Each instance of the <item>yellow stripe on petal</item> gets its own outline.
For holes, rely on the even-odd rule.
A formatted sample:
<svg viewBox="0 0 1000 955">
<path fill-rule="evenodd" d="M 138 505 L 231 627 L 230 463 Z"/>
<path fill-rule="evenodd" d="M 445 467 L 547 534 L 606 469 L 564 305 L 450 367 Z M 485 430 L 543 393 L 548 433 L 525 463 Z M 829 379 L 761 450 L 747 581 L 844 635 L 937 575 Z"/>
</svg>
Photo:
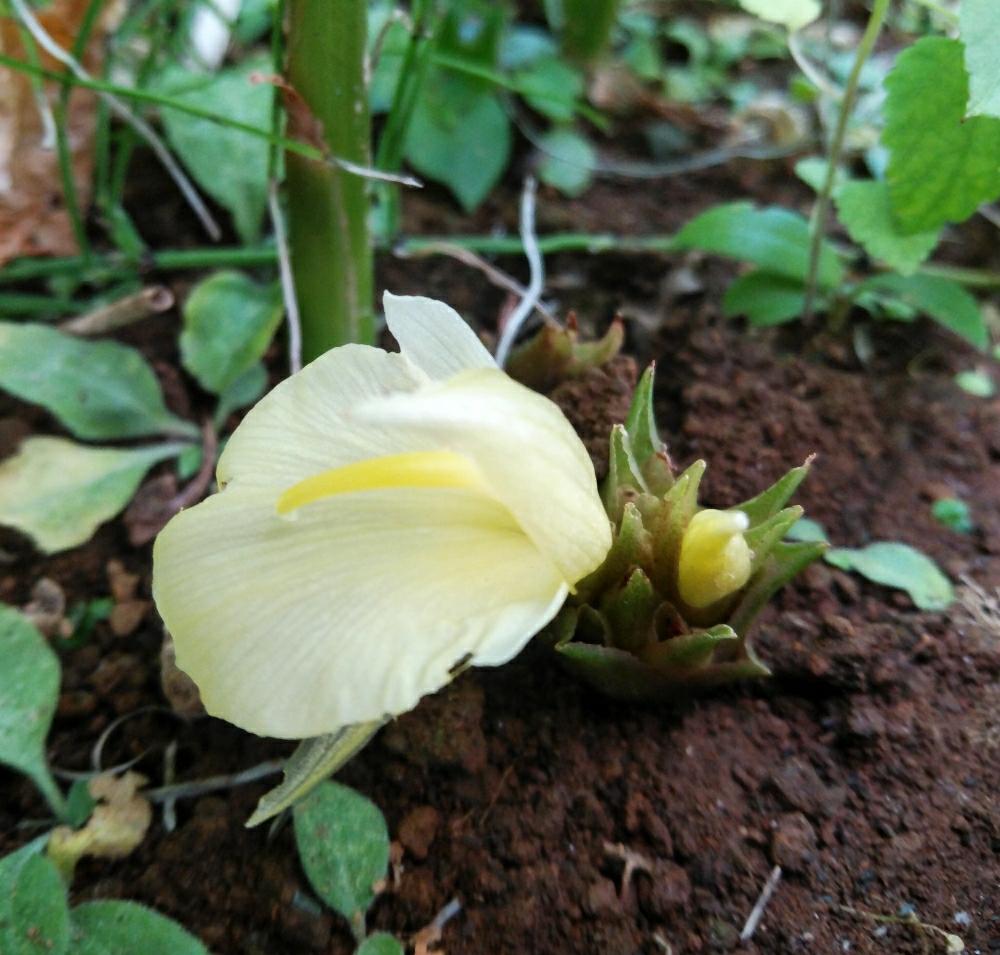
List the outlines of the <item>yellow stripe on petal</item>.
<svg viewBox="0 0 1000 955">
<path fill-rule="evenodd" d="M 331 469 L 308 478 L 287 489 L 279 498 L 276 505 L 277 512 L 282 515 L 288 514 L 306 505 L 337 495 L 392 488 L 454 488 L 486 490 L 480 472 L 474 463 L 464 456 L 450 451 L 429 451 L 397 454 L 368 459 Z"/>
</svg>

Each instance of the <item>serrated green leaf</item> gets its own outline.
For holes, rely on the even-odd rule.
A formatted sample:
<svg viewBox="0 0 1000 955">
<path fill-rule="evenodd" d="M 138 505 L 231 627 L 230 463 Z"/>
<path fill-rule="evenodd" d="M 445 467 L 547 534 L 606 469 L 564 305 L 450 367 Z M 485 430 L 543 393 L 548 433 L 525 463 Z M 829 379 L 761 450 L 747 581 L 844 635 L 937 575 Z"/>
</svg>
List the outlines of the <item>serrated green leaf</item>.
<svg viewBox="0 0 1000 955">
<path fill-rule="evenodd" d="M 537 170 L 540 179 L 570 197 L 581 195 L 591 184 L 596 163 L 596 154 L 588 139 L 571 129 L 559 128 L 550 131 L 540 138 L 537 145 L 543 156 Z"/>
<path fill-rule="evenodd" d="M 22 399 L 42 406 L 53 414 L 76 436 L 83 439 L 119 439 L 147 436 L 161 433 L 198 436 L 197 426 L 173 415 L 166 408 L 156 376 L 142 355 L 136 350 L 112 341 L 88 341 L 39 324 L 0 322 L 0 387 Z"/>
<path fill-rule="evenodd" d="M 1000 120 L 987 116 L 964 118 L 969 92 L 961 42 L 941 37 L 923 37 L 902 53 L 885 82 L 887 93 L 883 141 L 891 153 L 887 175 L 893 212 L 904 235 L 936 229 L 948 222 L 962 222 L 982 204 L 1000 196 Z"/>
<path fill-rule="evenodd" d="M 238 233 L 245 243 L 259 238 L 267 199 L 267 174 L 269 143 L 266 139 L 176 110 L 163 107 L 161 115 L 168 140 L 200 187 L 231 213 Z M 255 83 L 250 80 L 253 73 L 271 71 L 270 60 L 258 57 L 246 60 L 238 66 L 223 69 L 211 74 L 197 73 L 173 65 L 158 77 L 155 89 L 176 99 L 269 132 L 274 88 L 269 82 Z"/>
<path fill-rule="evenodd" d="M 858 292 L 872 291 L 887 293 L 919 313 L 926 314 L 943 326 L 966 340 L 979 349 L 985 349 L 988 344 L 988 331 L 976 299 L 963 287 L 954 281 L 936 276 L 917 274 L 909 276 L 885 274 L 872 277 L 858 286 Z"/>
<path fill-rule="evenodd" d="M 70 952 L 70 918 L 65 885 L 55 866 L 46 856 L 38 854 L 32 846 L 28 851 L 20 851 L 0 860 L 0 951 L 5 955 L 63 955 Z"/>
<path fill-rule="evenodd" d="M 969 76 L 970 92 L 966 112 L 968 116 L 985 116 L 1000 117 L 1000 59 L 997 55 L 997 41 L 1000 36 L 1000 5 L 994 0 L 962 0 L 959 11 L 960 37 L 964 46 L 964 63 Z"/>
<path fill-rule="evenodd" d="M 127 505 L 148 470 L 156 463 L 179 453 L 185 446 L 172 444 L 130 449 L 92 448 L 62 438 L 34 437 L 24 441 L 16 454 L 0 463 L 0 524 L 13 527 L 29 535 L 40 550 L 50 554 L 76 546 L 88 540 L 99 525 L 113 517 Z"/>
<path fill-rule="evenodd" d="M 801 316 L 805 302 L 805 290 L 802 282 L 763 271 L 752 271 L 737 278 L 728 288 L 723 299 L 723 314 L 730 318 L 745 314 L 751 325 L 758 327 L 767 327 L 791 321 Z"/>
<path fill-rule="evenodd" d="M 776 207 L 759 209 L 745 200 L 714 206 L 688 222 L 675 237 L 673 244 L 676 249 L 698 249 L 756 264 L 764 271 L 802 282 L 808 271 L 810 239 L 809 225 L 804 217 L 787 209 Z M 817 279 L 820 287 L 829 288 L 839 285 L 843 277 L 843 271 L 834 247 L 824 240 L 822 244 Z"/>
<path fill-rule="evenodd" d="M 739 0 L 740 5 L 748 12 L 764 20 L 784 26 L 792 31 L 800 29 L 817 19 L 821 12 L 820 0 Z"/>
<path fill-rule="evenodd" d="M 376 805 L 354 790 L 333 782 L 323 782 L 294 809 L 294 829 L 301 862 L 312 887 L 324 901 L 350 921 L 356 931 L 363 923 L 363 916 L 375 898 L 374 884 L 385 876 L 389 859 L 389 836 L 383 815 Z"/>
<path fill-rule="evenodd" d="M 355 955 L 404 955 L 403 945 L 392 935 L 383 932 L 379 932 L 368 936 L 357 948 Z"/>
<path fill-rule="evenodd" d="M 937 245 L 940 237 L 940 228 L 904 235 L 899 232 L 893 216 L 888 187 L 884 182 L 856 180 L 846 183 L 835 192 L 834 198 L 839 218 L 853 241 L 861 245 L 870 256 L 885 263 L 902 275 L 912 275 Z"/>
<path fill-rule="evenodd" d="M 65 809 L 61 794 L 49 771 L 45 753 L 45 744 L 58 698 L 60 681 L 60 667 L 58 659 L 45 640 L 27 618 L 13 608 L 0 604 L 0 642 L 3 664 L 0 668 L 0 762 L 30 776 L 58 813 Z"/>
<path fill-rule="evenodd" d="M 71 915 L 73 955 L 170 955 L 208 955 L 208 951 L 202 943 L 171 919 L 142 905 L 127 901 L 110 900 L 84 903 L 73 909 Z"/>
<path fill-rule="evenodd" d="M 246 824 L 249 829 L 287 809 L 303 798 L 362 749 L 383 724 L 382 720 L 345 727 L 334 733 L 302 741 L 285 764 L 283 782 L 262 796 L 254 812 Z"/>
<path fill-rule="evenodd" d="M 214 274 L 197 285 L 188 296 L 183 309 L 184 327 L 180 337 L 181 358 L 184 366 L 206 390 L 221 395 L 231 388 L 257 365 L 270 343 L 283 315 L 283 301 L 280 287 L 276 282 L 262 287 L 241 273 L 226 271 Z"/>
<path fill-rule="evenodd" d="M 937 611 L 946 609 L 954 600 L 954 591 L 951 583 L 929 557 L 906 544 L 895 542 L 877 542 L 860 549 L 838 548 L 827 551 L 824 556 L 827 562 L 843 570 L 854 571 L 876 583 L 906 591 L 917 607 L 923 610 Z"/>
<path fill-rule="evenodd" d="M 480 203 L 499 180 L 508 163 L 512 140 L 509 120 L 495 93 L 483 90 L 469 90 L 461 97 L 448 97 L 455 84 L 429 81 L 413 112 L 407 137 L 406 156 L 409 163 L 421 174 L 447 186 L 467 211 L 472 211 Z"/>
</svg>

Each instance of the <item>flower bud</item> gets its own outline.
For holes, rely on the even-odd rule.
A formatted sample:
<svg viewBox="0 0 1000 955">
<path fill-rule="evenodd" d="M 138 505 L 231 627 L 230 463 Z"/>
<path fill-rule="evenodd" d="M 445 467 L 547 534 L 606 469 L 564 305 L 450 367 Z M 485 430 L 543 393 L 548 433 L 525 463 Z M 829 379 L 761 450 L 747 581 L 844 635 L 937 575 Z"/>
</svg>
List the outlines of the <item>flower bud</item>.
<svg viewBox="0 0 1000 955">
<path fill-rule="evenodd" d="M 749 529 L 749 518 L 741 511 L 725 511 L 705 509 L 694 515 L 683 535 L 678 568 L 678 586 L 680 598 L 692 608 L 706 608 L 743 587 L 750 577 L 752 553 L 742 533 Z"/>
</svg>

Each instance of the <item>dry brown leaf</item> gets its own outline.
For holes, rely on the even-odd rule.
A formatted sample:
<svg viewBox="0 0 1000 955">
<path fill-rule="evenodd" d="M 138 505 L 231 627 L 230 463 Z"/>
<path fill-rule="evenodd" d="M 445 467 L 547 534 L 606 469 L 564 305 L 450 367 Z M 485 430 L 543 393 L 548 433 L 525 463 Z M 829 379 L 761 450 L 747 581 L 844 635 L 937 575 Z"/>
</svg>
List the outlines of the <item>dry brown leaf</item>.
<svg viewBox="0 0 1000 955">
<path fill-rule="evenodd" d="M 66 255 L 78 251 L 65 202 L 54 143 L 45 143 L 45 129 L 31 79 L 23 72 L 0 66 L 0 264 L 24 255 Z M 93 143 L 96 120 L 96 94 L 76 87 L 70 95 L 67 112 L 67 135 L 74 181 L 82 210 L 89 204 L 93 169 Z M 35 15 L 44 28 L 63 49 L 69 50 L 89 4 L 88 0 L 56 0 Z M 0 17 L 0 51 L 9 57 L 28 60 L 20 28 L 14 17 Z M 104 38 L 116 15 L 115 4 L 109 4 L 94 30 L 83 60 L 90 70 L 98 67 Z M 43 51 L 38 51 L 43 68 L 62 72 L 64 67 Z M 50 105 L 59 98 L 59 84 L 46 82 L 43 90 Z"/>
<path fill-rule="evenodd" d="M 62 825 L 53 830 L 46 850 L 62 873 L 71 874 L 76 864 L 84 855 L 112 859 L 124 858 L 142 842 L 152 820 L 152 806 L 138 791 L 149 781 L 140 774 L 130 771 L 117 778 L 111 774 L 103 774 L 91 780 L 87 788 L 97 804 L 84 827 L 76 830 Z"/>
</svg>

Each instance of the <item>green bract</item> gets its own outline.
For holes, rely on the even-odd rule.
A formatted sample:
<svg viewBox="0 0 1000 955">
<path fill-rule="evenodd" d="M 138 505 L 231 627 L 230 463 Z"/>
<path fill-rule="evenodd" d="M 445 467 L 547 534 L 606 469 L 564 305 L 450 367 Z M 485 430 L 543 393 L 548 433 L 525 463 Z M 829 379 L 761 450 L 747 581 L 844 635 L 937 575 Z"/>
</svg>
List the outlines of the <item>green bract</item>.
<svg viewBox="0 0 1000 955">
<path fill-rule="evenodd" d="M 612 696 L 628 700 L 659 700 L 678 688 L 714 685 L 771 673 L 755 653 L 747 637 L 754 620 L 773 594 L 828 547 L 824 541 L 786 542 L 786 533 L 802 516 L 802 507 L 784 507 L 808 472 L 810 461 L 790 471 L 763 493 L 731 510 L 746 515 L 743 539 L 750 552 L 750 571 L 745 583 L 708 606 L 693 607 L 681 598 L 682 543 L 696 513 L 705 510 L 698 504 L 698 489 L 706 464 L 699 460 L 676 477 L 655 425 L 652 402 L 653 367 L 640 378 L 626 424 L 612 429 L 609 473 L 601 493 L 614 529 L 614 541 L 603 566 L 581 582 L 549 629 L 557 650 L 576 675 Z"/>
</svg>

